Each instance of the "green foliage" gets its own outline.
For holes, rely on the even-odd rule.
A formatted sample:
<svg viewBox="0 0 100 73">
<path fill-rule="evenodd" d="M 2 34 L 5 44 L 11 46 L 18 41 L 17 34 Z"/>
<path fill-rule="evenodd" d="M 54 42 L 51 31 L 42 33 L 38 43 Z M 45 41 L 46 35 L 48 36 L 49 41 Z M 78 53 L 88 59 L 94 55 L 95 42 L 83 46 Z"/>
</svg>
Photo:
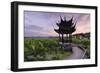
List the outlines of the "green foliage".
<svg viewBox="0 0 100 73">
<path fill-rule="evenodd" d="M 63 51 L 63 48 L 62 50 L 61 46 L 58 45 L 58 41 L 57 38 L 25 38 L 24 43 L 24 61 L 39 61 L 54 60 L 63 60 L 63 59 L 71 54 L 71 52 L 67 51 Z M 90 40 L 85 38 L 81 39 L 77 38 L 72 38 L 72 43 L 81 45 L 85 46 L 85 49 L 87 50 L 87 54 L 89 58 L 90 56 Z"/>
<path fill-rule="evenodd" d="M 87 56 L 90 57 L 90 39 L 84 38 L 81 39 L 77 38 L 73 38 L 73 43 L 77 44 L 81 45 L 80 44 L 84 46 L 87 51 Z"/>
<path fill-rule="evenodd" d="M 61 50 L 61 46 L 59 46 L 57 42 L 59 41 L 55 38 L 25 38 L 24 45 L 24 61 L 37 61 L 52 60 L 57 60 L 64 59 L 64 57 L 69 55 L 72 53 L 65 51 L 64 53 L 62 49 Z"/>
</svg>

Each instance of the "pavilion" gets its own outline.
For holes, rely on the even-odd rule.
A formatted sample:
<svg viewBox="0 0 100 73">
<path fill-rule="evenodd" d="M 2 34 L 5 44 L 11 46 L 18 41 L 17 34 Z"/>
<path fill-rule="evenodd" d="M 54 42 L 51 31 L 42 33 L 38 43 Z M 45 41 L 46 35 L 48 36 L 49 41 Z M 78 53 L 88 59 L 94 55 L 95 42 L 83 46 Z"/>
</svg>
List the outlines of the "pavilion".
<svg viewBox="0 0 100 73">
<path fill-rule="evenodd" d="M 61 16 L 60 18 L 60 22 L 55 24 L 58 26 L 58 29 L 54 29 L 56 33 L 57 32 L 59 35 L 59 41 L 63 43 L 67 43 L 70 42 L 68 43 L 72 42 L 72 33 L 76 31 L 76 27 L 75 29 L 76 25 L 76 23 L 73 23 L 73 16 L 70 20 L 66 20 L 66 17 L 63 18 L 63 20 Z"/>
</svg>

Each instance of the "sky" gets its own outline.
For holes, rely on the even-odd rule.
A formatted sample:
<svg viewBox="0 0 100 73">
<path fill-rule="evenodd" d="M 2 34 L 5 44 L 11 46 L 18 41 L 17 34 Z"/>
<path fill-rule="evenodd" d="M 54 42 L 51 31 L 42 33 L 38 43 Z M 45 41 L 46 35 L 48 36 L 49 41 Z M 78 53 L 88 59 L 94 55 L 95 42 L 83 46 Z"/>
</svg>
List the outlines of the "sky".
<svg viewBox="0 0 100 73">
<path fill-rule="evenodd" d="M 54 12 L 40 12 L 36 11 L 38 12 L 34 11 L 24 11 L 24 37 L 34 37 L 38 36 L 42 37 L 49 36 L 58 36 L 58 34 L 53 30 L 58 28 L 56 24 L 58 22 L 60 22 L 60 17 L 64 18 L 65 16 L 66 18 L 66 20 L 70 20 L 73 16 L 73 23 L 76 23 L 76 30 L 73 34 L 79 33 L 83 33 L 90 32 L 90 14 L 78 13 L 68 13 Z"/>
</svg>

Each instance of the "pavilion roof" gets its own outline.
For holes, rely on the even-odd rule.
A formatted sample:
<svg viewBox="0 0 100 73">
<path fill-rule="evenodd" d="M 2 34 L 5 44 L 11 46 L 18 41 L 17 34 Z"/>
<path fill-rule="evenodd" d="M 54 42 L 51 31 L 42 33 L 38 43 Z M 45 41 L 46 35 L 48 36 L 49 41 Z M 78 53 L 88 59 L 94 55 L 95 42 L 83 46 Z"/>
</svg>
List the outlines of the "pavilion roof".
<svg viewBox="0 0 100 73">
<path fill-rule="evenodd" d="M 62 17 L 59 23 L 56 23 L 59 28 L 60 29 L 53 29 L 58 33 L 65 34 L 69 34 L 74 32 L 76 30 L 75 25 L 76 27 L 76 22 L 75 24 L 71 21 L 73 21 L 73 16 L 71 19 L 67 21 L 66 18 L 62 19 Z"/>
<path fill-rule="evenodd" d="M 56 23 L 57 26 L 60 27 L 72 26 L 74 24 L 73 21 L 73 16 L 70 20 L 66 20 L 66 18 L 63 19 L 61 18 L 59 23 Z"/>
</svg>

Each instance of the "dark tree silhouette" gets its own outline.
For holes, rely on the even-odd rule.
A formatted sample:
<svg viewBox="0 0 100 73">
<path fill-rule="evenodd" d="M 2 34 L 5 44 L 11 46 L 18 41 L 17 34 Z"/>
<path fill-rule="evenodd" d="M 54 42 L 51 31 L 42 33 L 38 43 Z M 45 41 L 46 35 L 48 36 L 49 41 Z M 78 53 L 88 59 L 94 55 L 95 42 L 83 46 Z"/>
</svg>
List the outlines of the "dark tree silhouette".
<svg viewBox="0 0 100 73">
<path fill-rule="evenodd" d="M 60 22 L 55 24 L 60 28 L 58 29 L 54 29 L 59 35 L 59 40 L 63 42 L 61 43 L 68 42 L 72 42 L 72 33 L 76 31 L 76 27 L 75 29 L 76 25 L 76 23 L 73 23 L 73 17 L 69 20 L 67 21 L 65 16 L 63 20 L 60 16 Z M 66 39 L 63 38 L 65 38 L 64 35 L 65 33 L 66 35 Z"/>
</svg>

